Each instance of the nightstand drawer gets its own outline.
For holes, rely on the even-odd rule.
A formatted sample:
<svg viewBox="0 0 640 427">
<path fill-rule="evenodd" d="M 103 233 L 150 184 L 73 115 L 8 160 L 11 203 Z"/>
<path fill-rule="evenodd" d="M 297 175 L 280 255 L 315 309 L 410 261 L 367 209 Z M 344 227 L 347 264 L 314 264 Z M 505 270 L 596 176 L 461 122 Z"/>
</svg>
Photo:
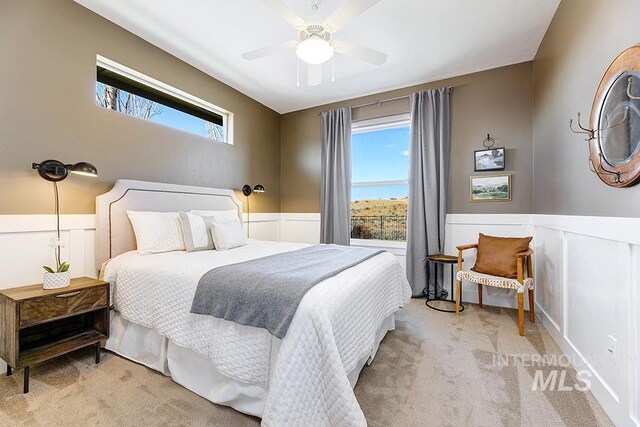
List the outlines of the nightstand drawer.
<svg viewBox="0 0 640 427">
<path fill-rule="evenodd" d="M 45 296 L 20 302 L 20 326 L 29 325 L 62 317 L 76 313 L 86 312 L 96 308 L 108 306 L 107 287 L 100 286 L 81 290 L 65 292 L 58 294 Z"/>
</svg>

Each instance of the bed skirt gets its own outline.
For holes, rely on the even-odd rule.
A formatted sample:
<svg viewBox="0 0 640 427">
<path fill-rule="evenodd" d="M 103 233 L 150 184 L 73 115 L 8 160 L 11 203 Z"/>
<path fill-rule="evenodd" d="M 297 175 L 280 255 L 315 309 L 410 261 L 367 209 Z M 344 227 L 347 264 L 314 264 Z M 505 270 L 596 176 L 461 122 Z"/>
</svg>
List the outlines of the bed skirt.
<svg viewBox="0 0 640 427">
<path fill-rule="evenodd" d="M 105 349 L 169 376 L 177 383 L 214 403 L 229 406 L 241 412 L 258 417 L 262 417 L 268 393 L 268 389 L 255 385 L 242 382 L 224 375 L 216 368 L 211 360 L 198 354 L 187 348 L 178 346 L 152 329 L 129 321 L 123 318 L 118 311 L 112 309 L 110 336 L 106 343 Z M 378 329 L 374 346 L 367 356 L 363 357 L 347 376 L 353 388 L 365 364 L 370 364 L 374 358 L 380 343 L 388 331 L 395 329 L 395 314 L 391 314 L 382 323 Z"/>
</svg>

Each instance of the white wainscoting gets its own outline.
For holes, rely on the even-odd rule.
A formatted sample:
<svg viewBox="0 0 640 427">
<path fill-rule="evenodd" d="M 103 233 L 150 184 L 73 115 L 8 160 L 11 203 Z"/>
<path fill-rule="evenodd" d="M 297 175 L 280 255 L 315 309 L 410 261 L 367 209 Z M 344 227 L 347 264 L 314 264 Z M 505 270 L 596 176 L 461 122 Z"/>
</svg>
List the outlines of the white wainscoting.
<svg viewBox="0 0 640 427">
<path fill-rule="evenodd" d="M 280 223 L 280 213 L 257 213 L 251 214 L 243 213 L 243 227 L 247 236 L 253 239 L 260 240 L 279 241 L 280 239 L 281 228 Z"/>
<path fill-rule="evenodd" d="M 587 369 L 591 374 L 592 392 L 616 425 L 623 426 L 640 426 L 640 362 L 638 354 L 640 350 L 640 218 L 625 218 L 549 215 L 452 215 L 447 216 L 447 253 L 455 253 L 455 246 L 476 241 L 478 232 L 502 236 L 533 236 L 536 310 L 537 316 L 565 354 L 569 355 L 576 369 Z M 515 299 L 513 292 L 503 295 L 499 292 L 484 298 L 486 304 L 514 307 Z M 476 285 L 464 284 L 464 301 L 477 301 Z M 471 250 L 465 257 L 465 268 L 470 267 L 476 260 Z M 617 341 L 615 354 L 609 354 L 610 337 Z"/>
<path fill-rule="evenodd" d="M 532 215 L 531 222 L 535 230 L 536 298 L 537 314 L 560 348 L 575 361 L 576 369 L 585 369 L 591 372 L 592 392 L 616 425 L 623 426 L 640 426 L 640 373 L 638 363 L 638 352 L 640 340 L 640 218 L 624 218 L 547 215 Z M 609 355 L 610 336 L 617 341 L 615 354 Z"/>
<path fill-rule="evenodd" d="M 0 289 L 36 283 L 41 283 L 44 271 L 41 266 L 55 264 L 54 252 L 51 246 L 51 239 L 55 238 L 56 220 L 54 215 L 0 215 L 0 245 L 3 249 L 0 259 L 0 269 L 3 273 L 0 277 Z M 97 273 L 94 254 L 95 242 L 95 215 L 62 215 L 60 223 L 61 231 L 61 236 L 64 246 L 62 250 L 62 258 L 70 262 L 70 272 L 73 277 L 85 276 L 96 277 Z"/>
<path fill-rule="evenodd" d="M 446 253 L 456 254 L 455 246 L 475 242 L 479 232 L 502 236 L 520 236 L 533 235 L 537 315 L 551 335 L 565 353 L 572 356 L 576 369 L 588 369 L 592 374 L 592 392 L 615 423 L 622 426 L 640 426 L 640 363 L 637 356 L 640 346 L 640 219 L 542 215 L 480 215 L 452 214 L 447 217 Z M 2 248 L 0 289 L 41 282 L 42 266 L 54 262 L 49 240 L 55 235 L 55 217 L 51 215 L 0 215 L 0 244 Z M 318 243 L 320 233 L 320 216 L 316 213 L 262 213 L 251 215 L 248 230 L 252 239 Z M 94 276 L 98 273 L 94 261 L 95 220 L 93 215 L 63 215 L 61 220 L 62 238 L 65 243 L 63 257 L 70 260 L 72 276 Z M 503 292 L 485 294 L 485 304 L 515 307 L 515 294 Z M 464 301 L 477 302 L 477 287 L 472 284 L 464 284 Z M 617 353 L 611 358 L 608 351 L 610 336 L 617 341 Z M 471 250 L 465 257 L 465 268 L 472 267 L 476 255 Z M 406 254 L 402 247 L 389 247 L 403 262 Z M 0 369 L 6 369 L 1 360 Z M 245 227 L 249 220 L 245 214 Z"/>
<path fill-rule="evenodd" d="M 305 243 L 320 243 L 320 213 L 281 213 L 281 230 L 280 239 L 281 241 Z"/>
</svg>

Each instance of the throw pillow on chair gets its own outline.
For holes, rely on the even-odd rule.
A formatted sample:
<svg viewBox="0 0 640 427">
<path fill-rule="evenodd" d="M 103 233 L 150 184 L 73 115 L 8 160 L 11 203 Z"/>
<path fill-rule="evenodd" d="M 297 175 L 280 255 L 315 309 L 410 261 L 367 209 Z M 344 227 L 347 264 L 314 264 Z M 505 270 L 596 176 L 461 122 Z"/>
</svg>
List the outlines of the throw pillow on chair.
<svg viewBox="0 0 640 427">
<path fill-rule="evenodd" d="M 530 322 L 535 322 L 534 303 L 532 257 L 533 251 L 528 247 L 533 237 L 515 238 L 509 238 L 489 236 L 480 233 L 478 243 L 458 246 L 458 265 L 456 297 L 456 315 L 459 315 L 459 311 L 462 281 L 466 280 L 477 283 L 479 305 L 482 309 L 482 286 L 490 286 L 517 290 L 518 302 L 518 319 L 519 335 L 524 336 L 524 291 L 528 289 Z M 474 267 L 469 271 L 462 271 L 463 250 L 477 249 L 477 258 Z"/>
</svg>

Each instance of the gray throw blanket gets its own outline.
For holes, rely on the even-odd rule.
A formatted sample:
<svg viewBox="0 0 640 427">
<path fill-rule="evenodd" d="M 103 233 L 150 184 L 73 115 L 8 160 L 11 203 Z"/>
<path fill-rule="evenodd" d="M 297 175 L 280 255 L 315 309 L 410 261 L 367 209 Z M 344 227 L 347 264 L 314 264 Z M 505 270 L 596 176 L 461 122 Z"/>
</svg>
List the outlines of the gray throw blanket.
<svg viewBox="0 0 640 427">
<path fill-rule="evenodd" d="M 191 313 L 209 315 L 238 323 L 267 329 L 273 335 L 279 338 L 284 337 L 294 316 L 300 302 L 308 290 L 319 283 L 384 251 L 333 245 L 315 245 L 306 248 L 212 269 L 201 277 L 192 304 Z"/>
</svg>

